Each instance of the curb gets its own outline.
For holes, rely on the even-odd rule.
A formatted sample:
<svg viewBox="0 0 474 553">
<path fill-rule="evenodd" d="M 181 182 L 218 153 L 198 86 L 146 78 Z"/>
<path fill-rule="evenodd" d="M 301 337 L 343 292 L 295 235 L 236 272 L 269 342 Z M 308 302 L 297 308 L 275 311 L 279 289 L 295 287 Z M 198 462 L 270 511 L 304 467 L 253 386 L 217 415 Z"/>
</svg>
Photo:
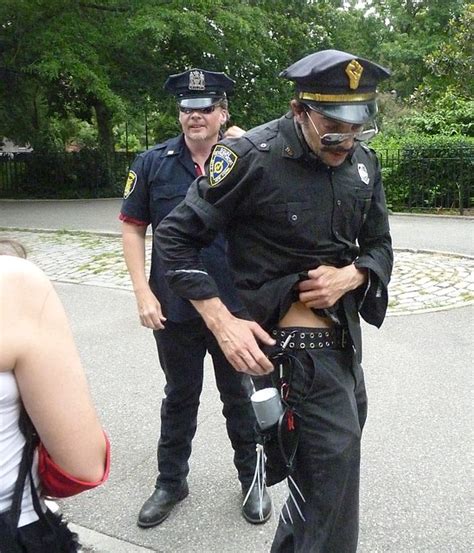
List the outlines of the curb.
<svg viewBox="0 0 474 553">
<path fill-rule="evenodd" d="M 432 218 L 453 219 L 470 220 L 474 220 L 474 215 L 446 214 L 440 214 L 420 213 L 398 212 L 390 212 L 389 215 L 392 216 L 411 217 Z"/>
<path fill-rule="evenodd" d="M 59 229 L 35 228 L 13 227 L 0 227 L 0 231 L 5 231 L 12 232 L 16 231 L 21 232 L 31 232 L 44 233 L 80 235 L 95 235 L 111 237 L 120 237 L 123 235 L 119 232 L 94 230 L 75 230 Z M 393 247 L 393 251 L 407 252 L 411 253 L 432 254 L 470 259 L 474 259 L 474 255 L 440 250 L 424 249 L 401 247 Z M 146 234 L 151 236 L 151 231 Z M 470 218 L 474 220 L 474 217 Z"/>
<path fill-rule="evenodd" d="M 79 540 L 86 552 L 88 547 L 93 549 L 90 553 L 156 553 L 156 550 L 146 548 L 115 538 L 75 524 L 68 521 L 68 528 L 79 535 Z"/>
</svg>

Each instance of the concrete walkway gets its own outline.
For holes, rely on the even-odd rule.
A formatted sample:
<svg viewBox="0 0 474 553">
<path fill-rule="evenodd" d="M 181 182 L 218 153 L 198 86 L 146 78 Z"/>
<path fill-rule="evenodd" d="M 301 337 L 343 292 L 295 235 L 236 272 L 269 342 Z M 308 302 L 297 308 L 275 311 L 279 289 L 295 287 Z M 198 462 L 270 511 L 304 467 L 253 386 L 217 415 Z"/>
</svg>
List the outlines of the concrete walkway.
<svg viewBox="0 0 474 553">
<path fill-rule="evenodd" d="M 121 203 L 117 200 L 77 202 L 0 202 L 0 236 L 14 236 L 26 244 L 32 258 L 52 277 L 68 311 L 98 410 L 114 445 L 111 479 L 104 487 L 60 503 L 64 514 L 73 522 L 88 552 L 101 553 L 267 553 L 276 525 L 276 515 L 263 527 L 248 526 L 239 514 L 240 496 L 211 367 L 207 366 L 189 479 L 191 496 L 176 508 L 168 520 L 157 528 L 142 531 L 135 524 L 139 508 L 153 488 L 156 471 L 156 441 L 159 431 L 159 411 L 164 381 L 157 364 L 152 336 L 137 323 L 136 306 L 122 259 L 116 214 Z M 361 498 L 361 529 L 359 553 L 464 553 L 472 550 L 473 534 L 467 507 L 472 503 L 469 483 L 472 479 L 472 399 L 467 368 L 472 367 L 473 301 L 473 219 L 393 216 L 391 222 L 396 250 L 396 266 L 390 289 L 390 315 L 380 331 L 364 325 L 365 369 L 371 407 L 364 437 Z M 285 498 L 284 484 L 271 489 L 277 510 Z M 35 229 L 56 229 L 42 233 Z M 85 229 L 95 233 L 76 232 Z"/>
</svg>

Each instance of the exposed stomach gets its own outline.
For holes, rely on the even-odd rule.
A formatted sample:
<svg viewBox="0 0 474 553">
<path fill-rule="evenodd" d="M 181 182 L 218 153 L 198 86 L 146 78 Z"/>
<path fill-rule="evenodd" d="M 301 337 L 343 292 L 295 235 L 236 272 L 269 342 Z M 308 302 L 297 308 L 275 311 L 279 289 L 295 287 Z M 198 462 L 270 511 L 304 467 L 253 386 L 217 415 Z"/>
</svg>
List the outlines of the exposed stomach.
<svg viewBox="0 0 474 553">
<path fill-rule="evenodd" d="M 334 326 L 334 324 L 330 318 L 316 315 L 312 309 L 307 307 L 302 303 L 300 301 L 293 303 L 287 312 L 279 322 L 277 326 L 282 328 L 289 327 L 327 328 Z"/>
</svg>

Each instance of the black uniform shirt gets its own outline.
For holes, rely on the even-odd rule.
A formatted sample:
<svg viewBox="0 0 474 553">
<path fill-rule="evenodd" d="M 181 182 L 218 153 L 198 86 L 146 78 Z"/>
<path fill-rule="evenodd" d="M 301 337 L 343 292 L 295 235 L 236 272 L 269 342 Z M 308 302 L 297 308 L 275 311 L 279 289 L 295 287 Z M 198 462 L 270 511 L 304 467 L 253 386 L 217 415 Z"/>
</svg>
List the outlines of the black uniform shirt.
<svg viewBox="0 0 474 553">
<path fill-rule="evenodd" d="M 340 267 L 355 262 L 356 266 L 369 269 L 369 285 L 344 296 L 344 308 L 354 342 L 360 344 L 358 309 L 367 321 L 378 326 L 382 323 L 387 305 L 387 289 L 393 261 L 386 206 L 378 161 L 373 151 L 359 144 L 341 166 L 333 168 L 326 166 L 311 152 L 297 130 L 293 117 L 290 113 L 280 119 L 254 129 L 239 139 L 223 141 L 214 148 L 207 177 L 198 179 L 190 189 L 185 200 L 161 223 L 155 234 L 155 244 L 163 259 L 170 284 L 178 294 L 191 299 L 203 299 L 217 296 L 217 291 L 211 277 L 201 272 L 196 250 L 218 231 L 224 230 L 229 242 L 229 257 L 239 292 L 252 317 L 268 329 L 276 324 L 286 312 L 294 299 L 293 291 L 301 273 L 322 264 Z"/>
<path fill-rule="evenodd" d="M 179 135 L 137 156 L 131 168 L 137 178 L 129 194 L 123 201 L 120 219 L 134 223 L 146 225 L 151 223 L 153 232 L 162 219 L 184 199 L 190 185 L 197 176 L 196 168 L 184 140 L 184 135 Z M 226 257 L 226 241 L 220 233 L 212 243 L 203 249 L 200 255 L 200 262 L 214 278 L 223 301 L 231 312 L 236 312 L 242 310 L 242 305 L 234 289 L 232 277 Z M 172 321 L 179 322 L 197 318 L 198 314 L 190 302 L 173 293 L 166 282 L 164 267 L 153 250 L 149 283 L 152 290 L 160 301 L 165 316 Z"/>
</svg>

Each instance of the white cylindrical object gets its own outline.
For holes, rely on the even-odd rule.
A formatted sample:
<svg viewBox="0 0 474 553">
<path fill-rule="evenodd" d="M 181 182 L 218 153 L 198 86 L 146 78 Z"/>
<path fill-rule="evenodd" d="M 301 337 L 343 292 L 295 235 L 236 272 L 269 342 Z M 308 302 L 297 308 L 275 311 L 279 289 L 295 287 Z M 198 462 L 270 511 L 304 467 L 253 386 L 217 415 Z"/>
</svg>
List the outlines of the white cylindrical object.
<svg viewBox="0 0 474 553">
<path fill-rule="evenodd" d="M 278 390 L 272 387 L 269 387 L 258 390 L 252 394 L 251 399 L 252 404 L 257 421 L 261 429 L 264 430 L 269 428 L 278 422 L 279 418 L 283 412 L 283 408 Z"/>
</svg>

